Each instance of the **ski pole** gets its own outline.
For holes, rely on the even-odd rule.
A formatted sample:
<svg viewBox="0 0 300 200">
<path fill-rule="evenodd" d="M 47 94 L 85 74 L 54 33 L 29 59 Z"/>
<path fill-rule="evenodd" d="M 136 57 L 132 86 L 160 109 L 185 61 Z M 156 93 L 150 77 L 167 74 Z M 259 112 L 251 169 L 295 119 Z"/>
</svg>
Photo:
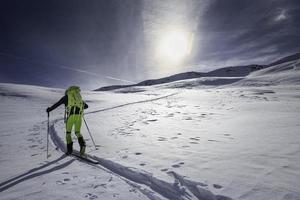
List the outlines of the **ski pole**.
<svg viewBox="0 0 300 200">
<path fill-rule="evenodd" d="M 49 143 L 49 131 L 50 127 L 49 116 L 49 111 L 48 113 L 48 117 L 47 130 L 47 158 L 48 160 L 49 151 L 49 147 L 48 149 Z"/>
<path fill-rule="evenodd" d="M 91 138 L 96 150 L 97 150 L 94 140 L 92 136 L 89 128 L 85 119 L 84 114 L 83 116 L 84 122 L 87 128 L 89 134 Z"/>
</svg>

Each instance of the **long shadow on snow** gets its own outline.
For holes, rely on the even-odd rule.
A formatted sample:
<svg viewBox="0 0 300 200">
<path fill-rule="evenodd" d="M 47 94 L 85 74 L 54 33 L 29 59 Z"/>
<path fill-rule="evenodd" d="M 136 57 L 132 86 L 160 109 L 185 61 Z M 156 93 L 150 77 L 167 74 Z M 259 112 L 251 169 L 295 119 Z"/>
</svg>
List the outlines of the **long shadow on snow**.
<svg viewBox="0 0 300 200">
<path fill-rule="evenodd" d="M 99 165 L 105 168 L 119 176 L 136 183 L 145 185 L 149 187 L 154 191 L 168 199 L 177 200 L 182 200 L 193 199 L 189 193 L 183 188 L 176 184 L 170 183 L 152 176 L 152 174 L 145 171 L 134 170 L 130 168 L 109 160 L 90 155 L 86 155 L 89 157 L 99 162 Z M 185 186 L 192 194 L 196 198 L 200 200 L 231 200 L 231 198 L 220 195 L 215 195 L 208 190 L 203 188 L 198 188 L 198 186 L 201 186 L 201 183 L 188 180 L 179 175 L 174 172 L 173 175 L 175 179 L 179 182 L 181 186 Z M 50 135 L 52 140 L 58 149 L 64 152 L 67 150 L 64 143 L 58 135 L 54 127 L 55 123 L 64 119 L 59 117 L 59 119 L 53 120 L 50 127 Z M 135 102 L 124 104 L 117 106 L 90 112 L 86 114 L 90 114 L 104 111 L 126 106 L 129 105 L 147 102 L 158 100 L 164 98 L 175 95 L 178 93 L 173 93 L 165 96 L 153 99 Z M 91 163 L 86 162 L 87 165 Z M 90 164 L 94 166 L 96 164 Z"/>
<path fill-rule="evenodd" d="M 179 175 L 174 172 L 173 176 L 181 185 L 167 182 L 159 179 L 153 176 L 152 174 L 145 171 L 139 171 L 138 169 L 130 168 L 109 160 L 87 154 L 88 157 L 95 160 L 99 162 L 98 166 L 99 165 L 116 174 L 117 175 L 135 183 L 142 184 L 149 187 L 154 191 L 168 199 L 177 200 L 186 200 L 191 199 L 190 194 L 182 187 L 185 187 L 191 192 L 193 196 L 200 200 L 231 200 L 231 198 L 220 195 L 215 195 L 208 190 L 203 188 L 199 188 L 198 186 L 204 186 L 201 183 L 188 180 Z M 54 127 L 55 122 L 60 120 L 54 120 L 50 127 L 50 132 L 51 138 L 58 149 L 64 152 L 66 149 L 64 143 L 58 135 Z M 98 164 L 93 164 L 86 162 L 84 163 L 89 164 L 94 166 Z"/>
<path fill-rule="evenodd" d="M 36 172 L 51 165 L 56 163 L 61 160 L 62 160 L 67 157 L 66 155 L 62 155 L 62 156 L 46 164 L 39 167 L 34 168 L 20 175 L 10 179 L 4 182 L 0 183 L 0 192 L 2 192 L 20 183 L 39 176 L 47 174 L 66 167 L 71 164 L 74 160 L 74 159 L 68 161 L 61 164 L 50 169 L 45 170 L 40 172 Z"/>
</svg>

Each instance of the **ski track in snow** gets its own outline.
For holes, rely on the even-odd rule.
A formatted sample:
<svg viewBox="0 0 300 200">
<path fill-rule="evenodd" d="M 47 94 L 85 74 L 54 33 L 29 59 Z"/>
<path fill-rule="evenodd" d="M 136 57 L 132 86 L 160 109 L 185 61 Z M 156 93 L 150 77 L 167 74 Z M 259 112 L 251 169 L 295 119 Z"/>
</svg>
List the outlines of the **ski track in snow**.
<svg viewBox="0 0 300 200">
<path fill-rule="evenodd" d="M 112 161 L 95 156 L 94 155 L 86 154 L 88 158 L 92 159 L 99 162 L 99 164 L 95 164 L 87 162 L 82 161 L 87 164 L 94 166 L 100 165 L 124 180 L 129 184 L 137 189 L 151 200 L 158 200 L 162 199 L 159 196 L 152 192 L 153 191 L 162 196 L 168 199 L 173 200 L 188 200 L 192 199 L 205 200 L 231 200 L 231 198 L 220 195 L 215 195 L 208 190 L 200 187 L 206 187 L 206 184 L 189 180 L 178 174 L 172 171 L 168 171 L 168 175 L 169 174 L 174 177 L 174 183 L 170 183 L 155 177 L 153 177 L 151 173 L 137 169 L 127 167 Z M 66 152 L 66 147 L 64 142 L 58 135 L 55 129 L 54 125 L 64 119 L 63 118 L 59 118 L 52 121 L 50 125 L 50 137 L 56 148 L 63 152 Z M 104 109 L 88 112 L 84 115 L 96 113 L 119 108 L 136 104 L 141 103 L 145 103 L 154 101 L 170 97 L 179 93 L 172 93 L 164 96 L 147 100 L 139 101 L 120 105 Z M 141 188 L 140 184 L 141 184 L 147 187 Z M 76 160 L 80 161 L 82 160 L 78 159 Z M 151 190 L 147 189 L 150 188 Z"/>
<path fill-rule="evenodd" d="M 178 92 L 174 93 L 164 96 L 160 97 L 147 100 L 139 101 L 123 104 L 116 106 L 108 108 L 98 110 L 94 111 L 86 112 L 85 115 L 92 114 L 105 111 L 114 109 L 123 107 L 136 104 L 145 103 L 158 100 L 170 97 L 175 95 L 179 93 L 176 93 Z"/>
</svg>

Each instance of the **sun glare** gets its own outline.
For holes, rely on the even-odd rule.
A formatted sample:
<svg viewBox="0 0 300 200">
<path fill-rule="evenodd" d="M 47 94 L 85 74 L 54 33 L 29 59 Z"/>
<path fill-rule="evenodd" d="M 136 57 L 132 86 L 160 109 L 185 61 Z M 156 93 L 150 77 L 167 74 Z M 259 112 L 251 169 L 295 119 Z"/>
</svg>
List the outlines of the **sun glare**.
<svg viewBox="0 0 300 200">
<path fill-rule="evenodd" d="M 161 37 L 157 46 L 157 55 L 161 61 L 165 64 L 178 64 L 182 62 L 190 52 L 191 44 L 191 36 L 186 32 L 179 30 L 173 30 L 171 31 L 165 32 Z"/>
</svg>

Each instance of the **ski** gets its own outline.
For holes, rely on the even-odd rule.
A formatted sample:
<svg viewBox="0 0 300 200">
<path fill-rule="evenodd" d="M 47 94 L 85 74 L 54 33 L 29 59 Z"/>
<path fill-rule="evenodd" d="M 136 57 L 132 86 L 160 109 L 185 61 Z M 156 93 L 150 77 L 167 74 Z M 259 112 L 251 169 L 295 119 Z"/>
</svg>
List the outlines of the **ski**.
<svg viewBox="0 0 300 200">
<path fill-rule="evenodd" d="M 78 159 L 85 161 L 92 164 L 99 164 L 99 162 L 84 156 L 83 154 L 83 156 L 73 152 L 73 153 L 68 155 L 68 156 L 72 156 L 77 158 Z"/>
</svg>

